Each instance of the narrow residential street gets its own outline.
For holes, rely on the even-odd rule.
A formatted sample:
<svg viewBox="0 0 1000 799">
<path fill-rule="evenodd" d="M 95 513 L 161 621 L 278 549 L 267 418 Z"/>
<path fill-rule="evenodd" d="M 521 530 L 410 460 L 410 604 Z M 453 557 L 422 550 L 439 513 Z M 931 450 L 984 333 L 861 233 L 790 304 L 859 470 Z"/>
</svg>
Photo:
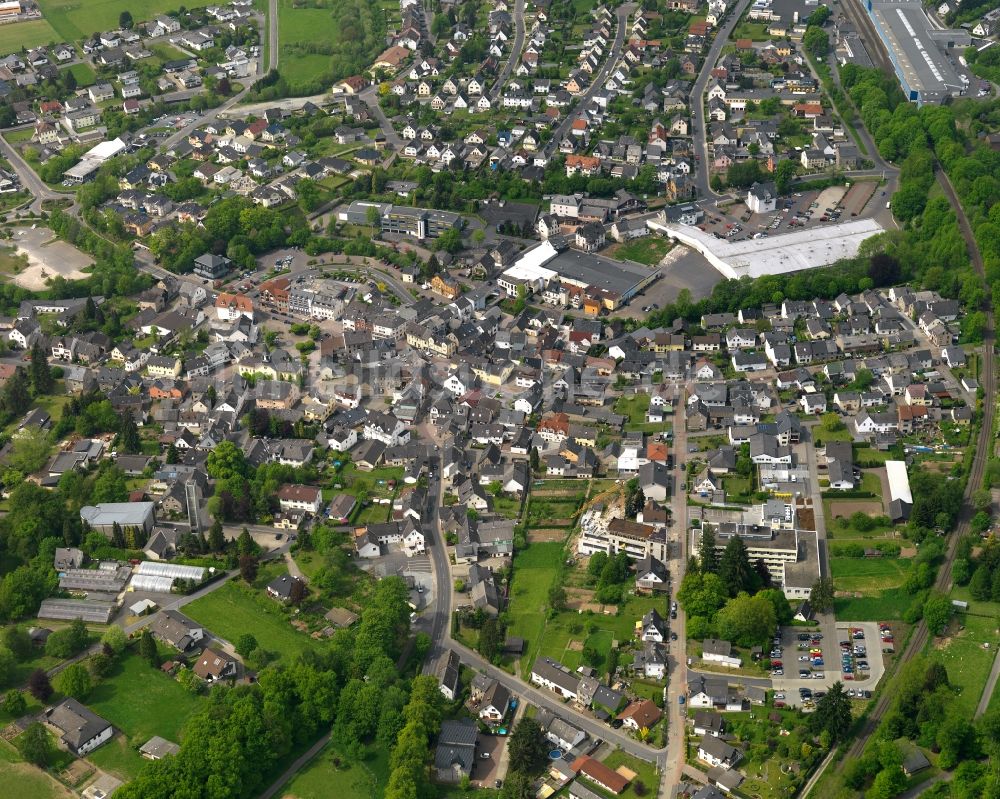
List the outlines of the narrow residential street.
<svg viewBox="0 0 1000 799">
<path fill-rule="evenodd" d="M 510 76 L 519 58 L 524 45 L 526 32 L 525 17 L 525 0 L 516 0 L 512 15 L 515 27 L 515 33 L 510 52 L 497 80 L 490 93 L 490 100 L 495 104 L 503 87 Z"/>
<path fill-rule="evenodd" d="M 668 736 L 666 749 L 660 757 L 661 777 L 659 796 L 668 799 L 674 786 L 680 782 L 685 758 L 686 713 L 678 698 L 686 694 L 688 675 L 686 655 L 686 614 L 678 603 L 677 620 L 670 620 L 670 628 L 679 639 L 668 644 L 668 674 L 666 708 L 668 723 Z M 682 401 L 674 408 L 673 449 L 677 469 L 674 475 L 669 533 L 670 539 L 669 560 L 667 566 L 670 578 L 670 599 L 674 602 L 686 569 L 688 554 L 687 528 L 688 524 L 687 493 L 682 486 L 687 475 L 683 466 L 687 461 L 688 438 L 684 416 L 684 406 Z"/>
<path fill-rule="evenodd" d="M 695 182 L 699 195 L 704 198 L 714 198 L 722 196 L 712 190 L 710 184 L 707 140 L 708 130 L 705 114 L 705 94 L 712 72 L 731 33 L 750 4 L 751 0 L 740 0 L 729 13 L 724 23 L 716 32 L 714 38 L 691 90 L 692 133 L 698 164 L 695 170 Z"/>
<path fill-rule="evenodd" d="M 616 22 L 617 26 L 614 42 L 607 57 L 585 93 L 578 98 L 572 112 L 568 113 L 554 132 L 544 151 L 546 155 L 550 157 L 554 154 L 559 143 L 567 134 L 573 122 L 578 118 L 582 110 L 602 87 L 621 57 L 628 27 L 628 19 L 638 6 L 633 2 L 627 2 L 618 7 L 616 11 Z"/>
</svg>

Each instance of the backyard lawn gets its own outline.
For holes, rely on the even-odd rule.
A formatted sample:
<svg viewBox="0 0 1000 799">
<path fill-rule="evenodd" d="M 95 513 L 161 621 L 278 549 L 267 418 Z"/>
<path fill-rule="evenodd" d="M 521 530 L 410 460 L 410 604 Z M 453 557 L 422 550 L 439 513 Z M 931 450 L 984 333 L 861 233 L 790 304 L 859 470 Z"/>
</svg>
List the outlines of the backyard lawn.
<svg viewBox="0 0 1000 799">
<path fill-rule="evenodd" d="M 613 752 L 602 762 L 611 769 L 616 769 L 622 765 L 636 773 L 637 777 L 619 796 L 626 797 L 655 796 L 658 792 L 660 777 L 654 765 L 644 760 L 639 759 L 619 749 Z M 638 783 L 642 783 L 644 790 L 637 790 Z"/>
<path fill-rule="evenodd" d="M 538 647 L 545 624 L 545 614 L 548 603 L 548 591 L 559 570 L 564 554 L 563 543 L 536 543 L 516 554 L 513 563 L 513 574 L 510 590 L 510 601 L 507 613 L 510 619 L 508 633 L 525 639 L 527 652 L 534 651 Z M 530 670 L 531 658 L 524 658 L 526 668 Z"/>
<path fill-rule="evenodd" d="M 812 427 L 811 434 L 817 446 L 829 441 L 851 441 L 852 437 L 846 425 L 835 431 L 827 431 L 821 423 Z"/>
<path fill-rule="evenodd" d="M 885 590 L 874 596 L 846 597 L 839 597 L 834 600 L 835 614 L 838 619 L 854 621 L 873 621 L 894 620 L 901 619 L 904 613 L 913 601 L 913 597 L 901 588 L 892 588 Z"/>
<path fill-rule="evenodd" d="M 748 38 L 754 41 L 768 41 L 767 24 L 742 21 L 734 30 L 730 38 L 734 40 L 742 38 Z"/>
<path fill-rule="evenodd" d="M 215 635 L 235 644 L 241 634 L 249 632 L 255 636 L 259 645 L 269 652 L 290 657 L 314 646 L 311 638 L 292 627 L 275 602 L 268 599 L 261 591 L 253 594 L 243 586 L 230 582 L 184 607 L 184 614 L 201 623 Z"/>
<path fill-rule="evenodd" d="M 649 406 L 650 396 L 645 393 L 640 393 L 630 397 L 622 396 L 618 398 L 614 406 L 614 412 L 627 417 L 627 424 L 641 424 L 645 422 L 645 414 Z"/>
<path fill-rule="evenodd" d="M 96 31 L 112 30 L 118 27 L 119 15 L 126 10 L 131 13 L 135 22 L 152 20 L 156 16 L 177 8 L 177 4 L 169 0 L 89 0 L 85 3 L 74 0 L 37 0 L 45 19 L 58 34 L 56 41 L 78 41 Z M 210 4 L 208 0 L 192 0 L 184 5 L 188 8 L 202 7 Z"/>
<path fill-rule="evenodd" d="M 125 655 L 115 667 L 111 675 L 101 681 L 86 698 L 88 706 L 123 731 L 133 745 L 140 746 L 155 734 L 177 743 L 186 719 L 200 706 L 201 700 L 187 691 L 177 680 L 153 668 L 136 654 Z"/>
<path fill-rule="evenodd" d="M 662 238 L 648 235 L 639 239 L 621 245 L 614 253 L 615 257 L 621 260 L 629 260 L 652 266 L 657 264 L 672 248 L 671 242 Z"/>
<path fill-rule="evenodd" d="M 145 764 L 149 762 L 141 756 L 137 750 L 122 736 L 118 735 L 97 749 L 88 756 L 89 761 L 95 766 L 125 781 L 129 781 L 138 776 Z"/>
<path fill-rule="evenodd" d="M 328 745 L 311 763 L 293 777 L 279 792 L 279 796 L 297 799 L 323 799 L 335 795 L 340 799 L 368 799 L 382 794 L 386 786 L 389 771 L 388 762 L 388 751 L 373 751 L 374 756 L 369 759 L 349 765 L 335 766 L 334 761 L 337 752 Z"/>
<path fill-rule="evenodd" d="M 513 497 L 505 496 L 500 496 L 493 499 L 494 507 L 495 512 L 504 517 L 510 519 L 518 519 L 520 512 L 521 504 L 520 500 Z"/>
<path fill-rule="evenodd" d="M 91 66 L 83 62 L 71 65 L 68 69 L 73 74 L 79 88 L 84 88 L 93 85 L 96 81 L 96 74 Z"/>
<path fill-rule="evenodd" d="M 543 575 L 531 568 L 520 570 L 516 559 L 510 613 L 514 621 L 509 633 L 526 638 L 526 654 L 521 663 L 528 669 L 539 655 L 556 659 L 572 670 L 585 663 L 601 671 L 606 669 L 613 643 L 617 641 L 619 649 L 633 641 L 635 622 L 654 606 L 664 615 L 667 611 L 664 598 L 629 595 L 614 615 L 568 610 L 559 612 L 550 618 L 543 612 L 529 613 L 533 602 L 539 602 L 538 608 L 547 606 L 547 592 L 558 569 L 558 559 L 564 555 L 561 545 L 547 544 L 535 544 L 525 552 L 530 552 L 540 547 L 553 547 L 551 570 Z M 532 581 L 529 601 L 519 600 L 519 576 Z M 567 578 L 567 584 L 571 584 L 571 573 Z M 589 655 L 589 660 L 584 657 L 585 649 Z"/>
</svg>

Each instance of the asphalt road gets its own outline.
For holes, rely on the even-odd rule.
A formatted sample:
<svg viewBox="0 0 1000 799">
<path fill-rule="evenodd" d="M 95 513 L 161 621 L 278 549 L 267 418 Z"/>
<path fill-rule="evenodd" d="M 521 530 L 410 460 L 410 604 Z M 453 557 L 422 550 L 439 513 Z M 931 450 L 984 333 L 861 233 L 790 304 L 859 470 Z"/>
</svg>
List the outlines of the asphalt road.
<svg viewBox="0 0 1000 799">
<path fill-rule="evenodd" d="M 256 83 L 263 78 L 266 72 L 277 68 L 278 60 L 278 9 L 277 0 L 269 0 L 268 39 L 269 61 L 267 70 L 259 69 L 257 74 L 240 80 L 244 86 L 243 90 L 233 96 L 217 107 L 208 111 L 202 116 L 198 117 L 191 123 L 164 140 L 161 145 L 164 150 L 168 150 L 174 145 L 186 138 L 195 130 L 215 120 L 226 111 L 241 102 L 251 90 Z"/>
<path fill-rule="evenodd" d="M 403 148 L 405 144 L 403 140 L 394 128 L 378 102 L 377 87 L 373 85 L 360 92 L 358 96 L 368 107 L 378 122 L 389 144 L 397 151 Z"/>
<path fill-rule="evenodd" d="M 705 92 L 713 70 L 724 46 L 733 30 L 752 0 L 740 0 L 727 17 L 722 26 L 718 29 L 691 91 L 691 103 L 693 122 L 693 136 L 696 153 L 700 158 L 694 176 L 699 195 L 704 198 L 710 198 L 723 196 L 714 192 L 709 185 L 707 134 L 705 115 Z"/>
<path fill-rule="evenodd" d="M 267 71 L 277 70 L 279 54 L 278 31 L 278 5 L 277 0 L 269 0 L 268 11 L 268 52 L 269 56 L 268 60 Z"/>
<path fill-rule="evenodd" d="M 591 99 L 603 86 L 612 70 L 616 65 L 621 56 L 626 36 L 628 16 L 637 8 L 636 3 L 628 2 L 618 7 L 616 11 L 617 23 L 617 29 L 612 48 L 603 64 L 587 90 L 579 99 L 573 111 L 569 113 L 555 131 L 544 152 L 549 158 L 553 155 L 559 143 L 565 136 L 574 120 L 579 117 L 581 109 L 585 108 Z"/>
<path fill-rule="evenodd" d="M 490 94 L 491 101 L 495 103 L 503 87 L 510 75 L 524 46 L 525 34 L 525 0 L 517 0 L 512 13 L 515 28 L 515 35 L 508 58 Z"/>
<path fill-rule="evenodd" d="M 452 582 L 447 551 L 439 532 L 437 521 L 437 509 L 443 496 L 443 486 L 436 478 L 428 494 L 435 497 L 436 503 L 429 518 L 428 529 L 433 531 L 433 538 L 428 548 L 435 587 L 435 602 L 423 614 L 422 626 L 429 626 L 433 644 L 428 660 L 427 672 L 432 672 L 447 649 L 455 650 L 464 664 L 488 675 L 507 687 L 513 694 L 529 701 L 536 706 L 545 708 L 571 721 L 594 738 L 607 741 L 636 756 L 648 761 L 656 761 L 662 768 L 662 760 L 658 758 L 658 750 L 606 725 L 590 715 L 578 711 L 558 698 L 554 693 L 536 688 L 514 676 L 495 667 L 472 650 L 453 640 L 450 635 L 450 625 Z"/>
<path fill-rule="evenodd" d="M 43 201 L 53 199 L 72 199 L 75 205 L 75 195 L 64 195 L 49 188 L 38 176 L 22 157 L 18 151 L 2 136 L 0 136 L 0 151 L 10 164 L 18 176 L 23 188 L 30 192 L 34 198 L 29 207 L 34 213 L 41 213 Z"/>
</svg>

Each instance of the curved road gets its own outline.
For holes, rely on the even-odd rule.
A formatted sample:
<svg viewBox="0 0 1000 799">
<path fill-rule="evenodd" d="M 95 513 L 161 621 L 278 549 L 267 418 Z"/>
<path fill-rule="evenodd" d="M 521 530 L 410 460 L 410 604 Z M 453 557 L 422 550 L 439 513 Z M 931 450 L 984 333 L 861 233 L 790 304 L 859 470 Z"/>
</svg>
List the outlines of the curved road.
<svg viewBox="0 0 1000 799">
<path fill-rule="evenodd" d="M 7 159 L 18 176 L 23 187 L 31 193 L 34 198 L 28 209 L 36 213 L 42 213 L 42 201 L 54 199 L 68 199 L 67 195 L 49 188 L 37 175 L 20 154 L 4 137 L 0 134 L 0 153 Z M 266 73 L 259 68 L 257 75 L 244 79 L 244 89 L 217 107 L 196 118 L 194 122 L 186 126 L 163 141 L 161 145 L 165 151 L 187 137 L 195 129 L 213 121 L 224 112 L 244 99 L 251 89 Z M 268 71 L 276 69 L 278 61 L 278 7 L 277 0 L 269 0 L 268 28 L 267 32 L 269 53 Z M 74 202 L 69 210 L 75 207 L 75 195 Z"/>
<path fill-rule="evenodd" d="M 579 99 L 573 111 L 569 113 L 555 131 L 549 142 L 543 151 L 550 158 L 554 153 L 559 143 L 567 133 L 573 121 L 579 117 L 580 111 L 603 86 L 612 70 L 618 62 L 623 50 L 627 29 L 628 16 L 637 8 L 635 2 L 629 2 L 618 7 L 616 11 L 617 27 L 614 42 L 608 56 L 587 90 Z"/>
<path fill-rule="evenodd" d="M 443 496 L 443 488 L 439 480 L 428 492 L 435 502 L 429 528 L 435 532 L 429 544 L 430 563 L 435 584 L 433 606 L 424 613 L 425 624 L 430 623 L 433 646 L 427 660 L 427 671 L 432 671 L 447 649 L 454 650 L 460 657 L 462 663 L 486 674 L 504 685 L 515 695 L 570 720 L 594 738 L 605 740 L 646 761 L 655 761 L 662 767 L 662 759 L 658 757 L 660 750 L 640 742 L 619 730 L 611 728 L 591 715 L 582 713 L 560 700 L 555 693 L 539 689 L 504 671 L 497 668 L 485 660 L 477 653 L 452 639 L 450 633 L 452 581 L 446 548 L 437 528 L 436 515 Z"/>
<path fill-rule="evenodd" d="M 75 195 L 69 196 L 51 189 L 43 182 L 15 148 L 0 134 L 0 151 L 17 174 L 22 185 L 34 198 L 28 208 L 37 214 L 42 213 L 42 201 L 56 199 L 72 199 L 75 206 Z"/>
</svg>

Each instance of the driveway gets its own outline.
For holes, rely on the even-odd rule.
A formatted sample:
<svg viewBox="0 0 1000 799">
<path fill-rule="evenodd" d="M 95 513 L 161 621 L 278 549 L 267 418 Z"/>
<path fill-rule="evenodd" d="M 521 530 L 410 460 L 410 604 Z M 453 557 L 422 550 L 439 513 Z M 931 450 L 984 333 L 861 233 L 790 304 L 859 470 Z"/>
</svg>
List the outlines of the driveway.
<svg viewBox="0 0 1000 799">
<path fill-rule="evenodd" d="M 480 734 L 478 741 L 476 759 L 471 776 L 471 781 L 474 786 L 494 788 L 494 782 L 499 776 L 501 772 L 501 762 L 503 758 L 507 736 Z M 483 754 L 489 754 L 489 758 L 484 758 Z"/>
</svg>

